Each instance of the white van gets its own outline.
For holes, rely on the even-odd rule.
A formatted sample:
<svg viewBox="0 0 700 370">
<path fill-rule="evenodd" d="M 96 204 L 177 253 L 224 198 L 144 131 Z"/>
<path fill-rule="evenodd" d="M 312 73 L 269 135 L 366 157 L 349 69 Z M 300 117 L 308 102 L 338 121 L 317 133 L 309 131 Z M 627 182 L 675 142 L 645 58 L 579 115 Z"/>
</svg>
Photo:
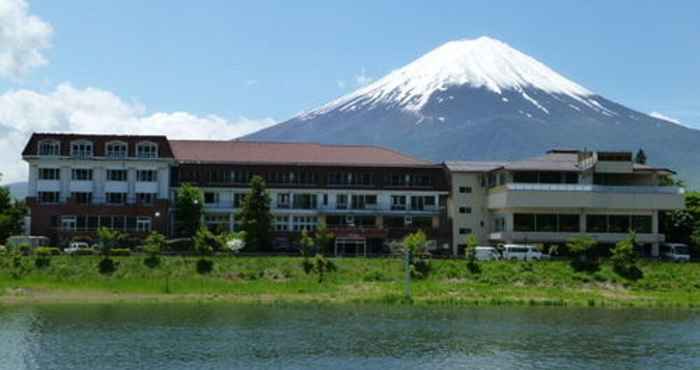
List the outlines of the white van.
<svg viewBox="0 0 700 370">
<path fill-rule="evenodd" d="M 661 245 L 661 257 L 675 262 L 688 262 L 690 259 L 689 249 L 687 245 L 679 243 L 666 243 Z"/>
<path fill-rule="evenodd" d="M 509 244 L 503 245 L 503 260 L 541 260 L 550 257 L 540 252 L 535 246 L 527 245 Z"/>
<path fill-rule="evenodd" d="M 477 246 L 474 251 L 476 260 L 482 261 L 486 261 L 497 260 L 501 259 L 501 255 L 495 247 L 487 246 Z"/>
</svg>

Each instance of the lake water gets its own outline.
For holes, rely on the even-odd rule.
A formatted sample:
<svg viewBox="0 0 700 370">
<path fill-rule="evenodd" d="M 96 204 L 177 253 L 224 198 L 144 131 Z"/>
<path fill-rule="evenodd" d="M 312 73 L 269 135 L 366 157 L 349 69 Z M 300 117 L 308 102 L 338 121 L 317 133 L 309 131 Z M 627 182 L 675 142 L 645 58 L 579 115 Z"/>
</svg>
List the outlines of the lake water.
<svg viewBox="0 0 700 370">
<path fill-rule="evenodd" d="M 680 311 L 622 310 L 516 307 L 428 308 L 424 307 L 277 305 L 178 304 L 146 305 L 117 304 L 113 305 L 80 305 L 0 307 L 0 369 L 339 369 L 458 369 L 462 368 L 505 369 L 700 369 L 700 314 Z"/>
</svg>

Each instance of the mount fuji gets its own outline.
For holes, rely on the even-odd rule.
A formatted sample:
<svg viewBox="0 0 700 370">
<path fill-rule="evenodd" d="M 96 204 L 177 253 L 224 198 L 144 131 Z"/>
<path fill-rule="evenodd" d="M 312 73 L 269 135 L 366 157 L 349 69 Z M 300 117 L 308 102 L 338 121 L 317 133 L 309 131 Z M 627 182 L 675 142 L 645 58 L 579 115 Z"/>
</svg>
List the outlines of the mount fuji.
<svg viewBox="0 0 700 370">
<path fill-rule="evenodd" d="M 243 140 L 304 141 L 344 144 L 372 144 L 390 147 L 432 161 L 455 160 L 508 160 L 541 154 L 546 150 L 556 147 L 635 151 L 643 147 L 653 165 L 670 167 L 679 171 L 679 176 L 694 187 L 700 186 L 700 130 L 691 129 L 669 120 L 644 114 L 607 99 L 564 77 L 540 62 L 500 41 L 485 36 L 474 40 L 461 40 L 449 42 L 371 84 L 318 108 L 301 114 L 286 121 L 248 136 Z"/>
</svg>

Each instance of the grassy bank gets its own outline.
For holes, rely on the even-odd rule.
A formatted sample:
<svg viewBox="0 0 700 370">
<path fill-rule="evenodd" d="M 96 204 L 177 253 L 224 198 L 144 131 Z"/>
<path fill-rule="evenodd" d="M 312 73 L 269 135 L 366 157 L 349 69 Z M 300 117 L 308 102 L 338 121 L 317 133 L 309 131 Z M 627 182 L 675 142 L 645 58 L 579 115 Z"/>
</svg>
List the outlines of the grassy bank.
<svg viewBox="0 0 700 370">
<path fill-rule="evenodd" d="M 35 266 L 33 257 L 22 257 L 22 266 L 16 268 L 9 257 L 0 257 L 0 303 L 61 302 L 176 301 L 283 302 L 360 303 L 403 303 L 404 277 L 402 261 L 397 259 L 372 259 L 356 258 L 334 259 L 338 271 L 329 274 L 320 285 L 316 275 L 306 275 L 301 266 L 301 258 L 279 257 L 216 257 L 213 272 L 207 275 L 196 274 L 196 257 L 161 257 L 161 266 L 151 269 L 145 266 L 142 257 L 113 257 L 119 264 L 117 271 L 110 275 L 103 275 L 98 272 L 99 257 L 80 257 L 58 256 L 52 258 L 49 266 L 41 268 Z M 507 304 L 630 307 L 659 307 L 700 308 L 700 264 L 679 264 L 660 262 L 641 262 L 644 278 L 634 281 L 621 278 L 605 263 L 597 273 L 574 272 L 567 262 L 559 261 L 528 263 L 518 262 L 497 262 L 481 263 L 481 273 L 469 273 L 464 260 L 434 260 L 429 278 L 413 281 L 412 288 L 414 304 Z"/>
</svg>

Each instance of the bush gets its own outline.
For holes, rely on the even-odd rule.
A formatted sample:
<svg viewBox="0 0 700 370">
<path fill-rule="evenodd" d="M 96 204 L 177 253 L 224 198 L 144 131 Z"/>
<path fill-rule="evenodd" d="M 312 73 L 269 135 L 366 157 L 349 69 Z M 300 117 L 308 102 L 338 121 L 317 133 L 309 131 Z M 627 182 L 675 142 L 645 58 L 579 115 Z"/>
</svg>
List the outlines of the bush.
<svg viewBox="0 0 700 370">
<path fill-rule="evenodd" d="M 61 254 L 61 253 L 60 249 L 53 247 L 39 247 L 34 250 L 34 254 L 38 256 L 57 256 Z"/>
<path fill-rule="evenodd" d="M 130 256 L 131 254 L 131 250 L 127 248 L 114 248 L 116 249 L 112 249 L 110 253 L 111 256 Z"/>
<path fill-rule="evenodd" d="M 389 279 L 385 276 L 383 272 L 379 270 L 372 270 L 374 271 L 367 272 L 363 277 L 363 281 L 368 282 L 375 282 L 388 281 Z"/>
<path fill-rule="evenodd" d="M 211 273 L 213 270 L 214 262 L 211 260 L 202 258 L 197 261 L 196 265 L 196 269 L 197 273 L 202 274 L 202 275 Z"/>
<path fill-rule="evenodd" d="M 39 269 L 41 269 L 49 267 L 51 261 L 49 255 L 40 255 L 38 256 L 37 256 L 34 262 L 35 266 Z"/>
<path fill-rule="evenodd" d="M 600 266 L 600 262 L 598 258 L 595 254 L 595 248 L 598 242 L 586 234 L 581 236 L 575 237 L 568 241 L 566 245 L 569 252 L 572 256 L 571 267 L 576 271 L 581 271 L 594 272 L 599 270 Z"/>
<path fill-rule="evenodd" d="M 314 265 L 309 258 L 306 257 L 302 260 L 301 264 L 303 271 L 307 274 L 313 273 Z"/>
<path fill-rule="evenodd" d="M 426 258 L 418 258 L 412 261 L 411 276 L 414 278 L 419 279 L 423 279 L 427 278 L 430 273 L 432 268 L 430 260 Z"/>
<path fill-rule="evenodd" d="M 628 237 L 628 238 L 617 243 L 615 248 L 613 250 L 611 259 L 614 271 L 619 275 L 626 278 L 636 280 L 642 277 L 642 272 L 637 265 L 638 256 L 634 248 L 636 244 L 636 235 L 632 232 Z"/>
<path fill-rule="evenodd" d="M 114 273 L 117 269 L 118 265 L 115 261 L 108 257 L 105 257 L 99 262 L 98 267 L 99 272 L 106 275 Z"/>
<path fill-rule="evenodd" d="M 158 267 L 160 264 L 160 260 L 159 256 L 153 255 L 149 256 L 144 259 L 144 265 L 152 269 Z"/>
</svg>

